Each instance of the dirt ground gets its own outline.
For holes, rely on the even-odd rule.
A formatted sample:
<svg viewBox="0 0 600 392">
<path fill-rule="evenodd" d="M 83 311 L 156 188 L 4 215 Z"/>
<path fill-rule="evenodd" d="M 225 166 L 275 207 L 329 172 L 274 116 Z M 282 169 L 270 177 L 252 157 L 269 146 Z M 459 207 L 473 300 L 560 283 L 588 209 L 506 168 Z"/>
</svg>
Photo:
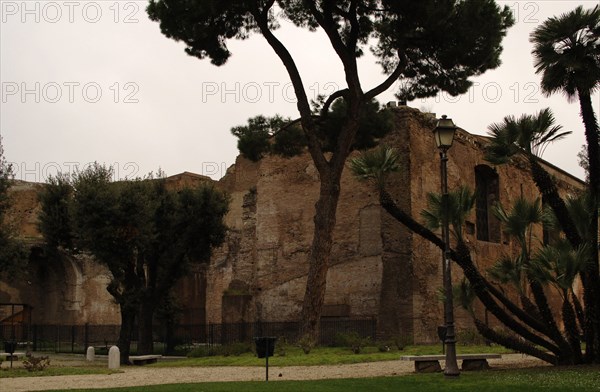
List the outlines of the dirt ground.
<svg viewBox="0 0 600 392">
<path fill-rule="evenodd" d="M 181 383 L 191 383 L 225 381 L 261 381 L 265 379 L 265 367 L 193 367 L 175 368 L 127 367 L 119 369 L 123 372 L 107 375 L 90 375 L 35 377 L 5 378 L 0 379 L 0 390 L 13 392 L 67 389 L 91 389 Z M 289 367 L 269 367 L 269 381 L 286 380 L 304 380 L 346 378 L 391 376 L 412 373 L 414 369 L 413 362 L 397 360 L 391 361 L 331 366 Z M 506 368 L 544 366 L 543 362 L 537 359 L 519 354 L 508 354 L 499 359 L 488 360 L 491 368 Z M 51 366 L 90 366 L 81 355 L 51 355 Z M 95 365 L 107 366 L 107 357 L 97 357 Z M 11 365 L 6 361 L 2 364 L 3 368 Z M 13 366 L 21 366 L 20 361 L 16 361 Z"/>
</svg>

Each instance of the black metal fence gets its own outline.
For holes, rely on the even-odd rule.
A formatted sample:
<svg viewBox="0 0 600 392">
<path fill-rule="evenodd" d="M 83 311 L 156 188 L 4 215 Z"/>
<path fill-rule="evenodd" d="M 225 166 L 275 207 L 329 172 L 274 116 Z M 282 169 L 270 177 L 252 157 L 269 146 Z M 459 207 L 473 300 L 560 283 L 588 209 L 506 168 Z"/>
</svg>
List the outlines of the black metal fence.
<svg viewBox="0 0 600 392">
<path fill-rule="evenodd" d="M 16 341 L 19 349 L 26 347 L 34 351 L 47 351 L 77 353 L 84 353 L 88 346 L 107 347 L 117 343 L 120 330 L 120 325 L 34 325 L 20 324 L 18 325 L 0 325 L 0 341 Z M 187 345 L 204 344 L 209 346 L 216 345 L 223 345 L 239 342 L 250 342 L 254 336 L 274 336 L 289 342 L 294 342 L 299 338 L 300 322 L 256 322 L 248 323 L 186 325 L 176 325 L 168 335 L 166 329 L 159 326 L 155 329 L 154 340 L 160 347 L 167 347 L 166 341 L 173 342 L 177 345 Z M 368 319 L 325 319 L 321 320 L 320 345 L 333 345 L 338 334 L 356 332 L 362 337 L 370 337 L 374 342 L 376 338 L 376 321 L 373 317 Z M 138 335 L 134 334 L 131 338 L 134 352 Z"/>
</svg>

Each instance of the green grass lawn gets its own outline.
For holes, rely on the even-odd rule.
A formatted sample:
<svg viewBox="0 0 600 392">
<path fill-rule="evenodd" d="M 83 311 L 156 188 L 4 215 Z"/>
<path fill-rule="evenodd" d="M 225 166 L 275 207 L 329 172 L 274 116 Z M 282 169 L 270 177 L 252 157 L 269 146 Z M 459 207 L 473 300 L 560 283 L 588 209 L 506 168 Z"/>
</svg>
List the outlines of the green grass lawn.
<svg viewBox="0 0 600 392">
<path fill-rule="evenodd" d="M 46 376 L 69 375 L 105 374 L 110 374 L 122 372 L 118 370 L 111 370 L 105 367 L 54 367 L 50 366 L 42 371 L 33 371 L 31 372 L 23 368 L 16 368 L 12 369 L 4 368 L 0 369 L 0 378 L 19 377 L 33 377 Z"/>
<path fill-rule="evenodd" d="M 278 354 L 268 359 L 271 366 L 309 366 L 347 364 L 369 362 L 396 360 L 401 356 L 410 355 L 441 354 L 441 345 L 420 345 L 418 346 L 409 346 L 400 351 L 396 349 L 386 352 L 381 352 L 375 347 L 367 347 L 359 354 L 354 354 L 349 348 L 331 347 L 320 347 L 313 349 L 310 354 L 304 354 L 300 348 L 292 346 L 285 346 L 285 357 Z M 265 366 L 265 360 L 257 358 L 254 353 L 246 353 L 241 355 L 203 357 L 197 358 L 189 358 L 174 360 L 162 360 L 155 364 L 145 365 L 149 367 L 176 367 L 199 366 L 203 367 L 218 366 Z M 96 374 L 103 374 L 110 373 L 107 368 L 93 365 L 74 366 L 64 365 L 56 366 L 52 364 L 44 371 L 30 372 L 22 368 L 9 370 L 5 368 L 0 369 L 0 378 L 13 377 L 27 377 L 61 375 Z M 500 346 L 493 346 L 457 345 L 457 353 L 506 353 L 511 352 Z M 80 357 L 70 355 L 70 360 Z"/>
<path fill-rule="evenodd" d="M 428 392 L 451 391 L 494 392 L 500 391 L 523 392 L 549 391 L 553 392 L 578 391 L 585 392 L 600 391 L 600 366 L 580 366 L 564 368 L 539 368 L 519 370 L 505 370 L 462 373 L 457 379 L 445 379 L 442 374 L 418 374 L 405 376 L 357 379 L 349 379 L 314 381 L 292 381 L 248 382 L 181 384 L 136 387 L 132 388 L 101 389 L 97 391 L 119 391 L 152 392 L 174 391 L 181 392 L 222 392 L 229 391 L 262 392 L 290 391 L 297 392 L 331 392 L 376 391 Z"/>
<path fill-rule="evenodd" d="M 304 354 L 300 348 L 292 346 L 285 347 L 285 356 L 278 355 L 276 350 L 275 356 L 269 358 L 269 364 L 273 366 L 309 366 L 343 364 L 395 360 L 401 356 L 411 355 L 442 354 L 441 345 L 419 345 L 417 346 L 409 346 L 402 350 L 393 350 L 386 352 L 381 352 L 375 347 L 367 347 L 359 354 L 354 354 L 349 348 L 333 347 L 321 347 L 313 349 L 310 354 Z M 241 355 L 203 357 L 169 361 L 162 361 L 148 366 L 165 367 L 198 366 L 264 366 L 265 360 L 257 358 L 254 353 L 246 353 Z M 457 353 L 509 353 L 510 351 L 500 346 L 493 346 L 457 345 Z"/>
</svg>

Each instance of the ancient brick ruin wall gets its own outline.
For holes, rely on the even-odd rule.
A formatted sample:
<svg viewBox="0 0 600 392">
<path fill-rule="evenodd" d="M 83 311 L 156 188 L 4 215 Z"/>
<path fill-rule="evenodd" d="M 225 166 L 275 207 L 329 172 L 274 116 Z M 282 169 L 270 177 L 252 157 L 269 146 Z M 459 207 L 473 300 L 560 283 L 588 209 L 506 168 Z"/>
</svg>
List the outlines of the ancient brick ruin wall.
<svg viewBox="0 0 600 392">
<path fill-rule="evenodd" d="M 33 306 L 32 321 L 37 324 L 120 324 L 120 309 L 106 289 L 112 276 L 107 268 L 85 255 L 69 256 L 63 255 L 60 260 L 48 260 L 44 254 L 42 236 L 38 229 L 38 215 L 41 209 L 38 199 L 38 193 L 44 185 L 17 181 L 10 189 L 12 206 L 8 214 L 8 221 L 14 224 L 15 230 L 32 251 L 32 258 L 26 275 L 13 281 L 0 280 L 0 303 L 25 303 Z M 177 287 L 176 292 L 181 303 L 186 305 L 182 319 L 183 323 L 204 323 L 205 284 L 206 274 L 204 266 L 197 266 L 191 270 L 189 276 Z M 176 189 L 211 182 L 210 178 L 191 173 L 184 173 L 167 178 L 167 186 Z"/>
<path fill-rule="evenodd" d="M 94 324 L 116 324 L 120 322 L 118 310 L 105 288 L 111 277 L 106 268 L 96 263 L 88 257 L 83 256 L 73 257 L 66 257 L 50 262 L 43 256 L 42 238 L 37 227 L 37 217 L 40 211 L 37 195 L 43 185 L 18 181 L 10 190 L 12 206 L 8 214 L 8 221 L 14 224 L 15 229 L 28 246 L 33 249 L 31 262 L 25 275 L 10 281 L 0 280 L 0 303 L 25 303 L 33 306 L 32 321 L 38 324 L 82 324 L 87 322 Z"/>
<path fill-rule="evenodd" d="M 227 220 L 233 229 L 227 244 L 215 253 L 209 269 L 207 296 L 207 320 L 212 322 L 229 321 L 284 321 L 297 320 L 300 313 L 308 269 L 307 258 L 312 238 L 314 205 L 318 195 L 318 175 L 307 153 L 290 159 L 269 156 L 254 164 L 240 157 L 220 185 L 231 194 L 233 202 Z M 378 331 L 381 336 L 406 335 L 421 343 L 437 341 L 437 326 L 443 323 L 442 304 L 437 290 L 442 286 L 442 267 L 440 250 L 409 231 L 380 208 L 376 189 L 353 178 L 348 168 L 343 177 L 331 266 L 328 274 L 324 316 L 378 316 Z M 388 190 L 402 208 L 421 221 L 420 212 L 426 208 L 426 194 L 440 191 L 440 159 L 431 132 L 435 124 L 435 118 L 410 108 L 397 108 L 395 112 L 395 130 L 382 141 L 398 149 L 401 156 L 401 170 L 389 177 Z M 475 166 L 488 164 L 499 176 L 499 201 L 507 207 L 522 194 L 536 196 L 538 191 L 531 179 L 526 163 L 517 158 L 513 164 L 494 167 L 483 159 L 483 148 L 486 138 L 459 131 L 454 146 L 449 150 L 448 173 L 450 190 L 464 184 L 475 190 Z M 474 232 L 466 235 L 475 262 L 484 271 L 504 252 L 516 251 L 517 245 L 500 232 L 500 242 L 480 241 Z M 566 193 L 581 188 L 581 183 L 559 170 L 548 167 Z M 464 311 L 456 310 L 456 317 L 458 329 L 473 329 L 471 319 Z M 462 279 L 462 272 L 456 265 L 453 270 L 454 283 Z M 486 319 L 483 308 L 476 304 L 476 312 L 481 319 Z M 476 226 L 476 220 L 474 211 L 468 219 L 471 228 Z M 229 297 L 244 294 L 244 301 Z M 536 235 L 541 238 L 541 228 L 536 228 Z M 490 317 L 490 324 L 496 325 L 497 321 Z"/>
<path fill-rule="evenodd" d="M 223 310 L 223 299 L 218 297 L 220 293 L 238 295 L 243 294 L 230 289 L 233 282 L 246 288 L 252 298 L 249 311 L 237 317 L 241 322 L 244 317 L 251 320 L 276 321 L 298 320 L 304 294 L 308 268 L 307 259 L 312 239 L 314 207 L 318 194 L 318 174 L 308 154 L 288 159 L 272 156 L 265 157 L 259 163 L 252 163 L 240 157 L 228 174 L 221 182 L 221 186 L 231 194 L 233 203 L 226 221 L 233 229 L 227 244 L 214 254 L 209 271 L 207 297 L 207 321 L 217 322 L 223 317 L 233 320 L 237 318 Z M 375 192 L 366 184 L 358 183 L 346 169 L 342 181 L 342 186 L 325 302 L 326 313 L 347 309 L 347 316 L 357 317 L 376 316 L 378 312 L 382 269 L 381 257 L 380 210 Z"/>
<path fill-rule="evenodd" d="M 466 185 L 475 190 L 475 169 L 476 165 L 487 165 L 497 172 L 499 180 L 499 201 L 507 210 L 522 194 L 531 201 L 540 195 L 531 177 L 527 163 L 520 157 L 514 158 L 511 164 L 495 166 L 484 160 L 483 148 L 487 142 L 486 138 L 459 130 L 455 138 L 454 144 L 448 152 L 448 185 L 450 190 Z M 437 292 L 442 286 L 441 250 L 414 234 L 412 238 L 413 295 L 414 339 L 422 342 L 437 341 L 436 326 L 443 324 L 443 307 Z M 421 211 L 426 208 L 426 195 L 430 192 L 440 193 L 440 157 L 430 133 L 434 124 L 421 114 L 409 109 L 404 109 L 413 115 L 400 115 L 400 121 L 407 124 L 399 127 L 409 132 L 411 207 L 412 216 L 418 218 Z M 465 236 L 475 263 L 483 273 L 504 253 L 518 253 L 518 244 L 504 233 L 500 233 L 500 242 L 477 240 L 476 230 L 470 234 L 466 232 Z M 563 195 L 574 194 L 582 188 L 582 183 L 561 170 L 549 165 L 545 165 L 550 174 L 554 176 Z M 455 312 L 455 316 L 458 329 L 473 329 L 471 317 L 457 307 Z M 556 310 L 560 310 L 560 298 L 551 288 L 547 290 L 551 296 L 550 301 Z M 463 276 L 459 266 L 453 265 L 453 280 L 456 284 Z M 483 321 L 486 317 L 484 309 L 477 300 L 475 304 L 476 314 Z M 475 208 L 467 219 L 467 224 L 477 228 Z M 542 225 L 535 227 L 534 234 L 538 241 L 542 241 Z M 516 293 L 509 289 L 508 296 L 518 303 Z M 500 325 L 490 314 L 489 319 L 491 325 Z"/>
<path fill-rule="evenodd" d="M 226 222 L 230 229 L 225 245 L 215 250 L 209 266 L 194 269 L 176 290 L 181 303 L 187 308 L 182 323 L 298 320 L 305 290 L 308 254 L 312 240 L 314 207 L 319 189 L 318 174 L 308 154 L 288 159 L 269 155 L 256 164 L 240 157 L 217 186 L 229 193 L 231 202 Z M 442 283 L 441 251 L 410 232 L 381 209 L 376 190 L 368 184 L 355 180 L 347 167 L 343 176 L 324 311 L 326 317 L 377 317 L 379 336 L 408 335 L 418 342 L 437 342 L 436 327 L 442 323 L 442 305 L 437 292 Z M 0 282 L 0 302 L 31 303 L 34 307 L 34 322 L 111 324 L 120 322 L 118 308 L 105 290 L 110 276 L 107 269 L 89 259 L 66 259 L 57 265 L 36 264 L 27 282 Z M 382 141 L 398 149 L 401 155 L 401 170 L 391 175 L 388 182 L 388 190 L 402 208 L 420 220 L 420 211 L 426 207 L 427 192 L 440 192 L 439 156 L 431 135 L 434 119 L 413 109 L 399 108 L 395 110 L 396 130 Z M 499 201 L 507 207 L 520 195 L 538 195 L 537 189 L 531 180 L 526 162 L 517 158 L 513 164 L 494 167 L 483 160 L 482 148 L 486 139 L 460 131 L 449 153 L 448 169 L 450 190 L 464 183 L 475 189 L 475 166 L 486 163 L 499 174 Z M 39 210 L 36 193 L 40 185 L 20 183 L 13 191 L 18 195 L 13 213 L 20 230 L 34 244 L 42 241 L 36 226 Z M 466 235 L 476 264 L 485 269 L 504 251 L 516 250 L 516 244 L 502 234 L 499 243 L 478 240 L 474 233 Z M 556 168 L 547 167 L 557 179 L 563 194 L 573 193 L 582 186 L 580 182 Z M 171 178 L 171 186 L 192 185 L 208 181 L 206 177 L 185 173 Z M 458 309 L 456 316 L 459 329 L 472 328 L 470 317 Z M 452 272 L 455 283 L 463 277 L 456 265 Z M 485 310 L 476 304 L 476 314 L 483 319 Z M 467 220 L 474 226 L 476 221 L 474 212 Z M 535 233 L 541 238 L 541 227 Z"/>
</svg>

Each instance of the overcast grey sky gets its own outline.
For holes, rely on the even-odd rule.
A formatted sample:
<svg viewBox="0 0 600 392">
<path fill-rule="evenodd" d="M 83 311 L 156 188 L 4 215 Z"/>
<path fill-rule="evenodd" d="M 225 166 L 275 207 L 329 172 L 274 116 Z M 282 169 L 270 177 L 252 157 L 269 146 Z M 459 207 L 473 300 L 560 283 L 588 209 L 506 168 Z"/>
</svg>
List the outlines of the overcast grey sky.
<svg viewBox="0 0 600 392">
<path fill-rule="evenodd" d="M 220 178 L 237 155 L 236 140 L 229 132 L 231 127 L 244 124 L 248 118 L 259 114 L 297 117 L 294 95 L 284 68 L 261 36 L 257 35 L 246 41 L 229 41 L 233 56 L 225 66 L 217 67 L 184 54 L 184 45 L 163 37 L 157 23 L 148 20 L 145 10 L 147 1 L 111 0 L 68 0 L 64 1 L 0 0 L 0 80 L 2 85 L 0 128 L 7 160 L 14 163 L 17 180 L 42 181 L 59 171 L 67 172 L 95 161 L 112 165 L 118 178 L 142 175 L 160 167 L 169 175 L 189 171 Z M 476 84 L 467 94 L 456 98 L 443 94 L 431 99 L 409 102 L 410 106 L 448 115 L 459 126 L 474 134 L 485 134 L 488 125 L 510 114 L 534 113 L 545 107 L 551 107 L 559 123 L 574 133 L 565 140 L 548 148 L 543 158 L 579 177 L 584 177 L 576 154 L 584 143 L 583 126 L 580 119 L 578 102 L 568 103 L 563 96 L 543 97 L 539 87 L 539 78 L 534 72 L 529 33 L 545 19 L 571 10 L 580 4 L 591 9 L 598 0 L 586 1 L 559 0 L 517 1 L 497 1 L 514 9 L 516 22 L 504 42 L 503 65 L 474 80 Z M 309 92 L 313 95 L 330 93 L 345 85 L 342 69 L 322 32 L 310 33 L 285 24 L 276 34 L 288 45 L 298 64 Z M 377 85 L 384 77 L 373 57 L 368 55 L 361 59 L 360 68 L 364 89 Z M 393 100 L 396 87 L 379 96 L 381 103 Z M 592 97 L 596 114 L 600 111 L 600 96 Z"/>
</svg>

